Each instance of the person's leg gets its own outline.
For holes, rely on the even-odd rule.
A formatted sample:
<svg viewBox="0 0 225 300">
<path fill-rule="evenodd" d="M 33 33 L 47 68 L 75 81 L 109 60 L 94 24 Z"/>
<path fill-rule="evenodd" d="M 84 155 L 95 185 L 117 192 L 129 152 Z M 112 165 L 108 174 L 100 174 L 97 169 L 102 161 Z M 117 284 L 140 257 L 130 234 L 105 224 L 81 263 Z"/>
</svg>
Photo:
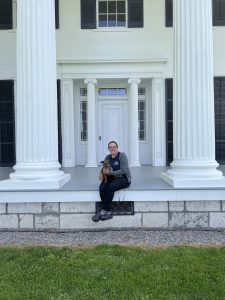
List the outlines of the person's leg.
<svg viewBox="0 0 225 300">
<path fill-rule="evenodd" d="M 107 189 L 108 183 L 105 183 L 103 180 L 99 186 L 99 191 L 100 197 L 102 202 L 104 202 L 105 194 Z"/>
<path fill-rule="evenodd" d="M 102 210 L 93 216 L 92 219 L 95 222 L 97 222 L 101 220 L 108 220 L 112 218 L 113 217 L 112 214 L 105 210 L 103 206 Z M 106 184 L 103 180 L 101 183 L 99 187 L 99 192 L 101 200 L 104 207 L 105 197 L 106 193 L 109 185 L 112 180 L 111 181 L 109 180 Z"/>
<path fill-rule="evenodd" d="M 127 179 L 128 178 L 123 177 L 122 178 L 118 178 L 113 181 L 114 182 L 109 183 L 109 184 L 105 192 L 103 205 L 103 209 L 106 211 L 108 211 L 110 210 L 110 206 L 112 202 L 114 195 L 115 191 L 117 191 L 124 188 L 127 188 L 130 184 Z"/>
</svg>

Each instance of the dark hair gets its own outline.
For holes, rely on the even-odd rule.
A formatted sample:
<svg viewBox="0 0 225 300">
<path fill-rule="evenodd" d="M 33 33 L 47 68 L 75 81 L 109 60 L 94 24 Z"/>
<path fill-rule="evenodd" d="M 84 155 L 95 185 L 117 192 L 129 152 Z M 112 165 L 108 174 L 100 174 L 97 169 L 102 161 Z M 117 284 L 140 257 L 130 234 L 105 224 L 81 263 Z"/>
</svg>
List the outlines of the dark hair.
<svg viewBox="0 0 225 300">
<path fill-rule="evenodd" d="M 108 148 L 109 150 L 109 145 L 112 143 L 116 144 L 117 149 L 118 147 L 118 145 L 116 141 L 110 141 L 108 144 Z"/>
</svg>

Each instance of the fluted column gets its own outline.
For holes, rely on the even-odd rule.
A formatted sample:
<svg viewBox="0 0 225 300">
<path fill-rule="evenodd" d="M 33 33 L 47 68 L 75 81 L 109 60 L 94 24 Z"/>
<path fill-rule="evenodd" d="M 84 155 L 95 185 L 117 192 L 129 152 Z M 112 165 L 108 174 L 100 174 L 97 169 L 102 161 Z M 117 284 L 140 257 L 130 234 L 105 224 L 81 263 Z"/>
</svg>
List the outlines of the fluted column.
<svg viewBox="0 0 225 300">
<path fill-rule="evenodd" d="M 14 167 L 15 172 L 9 175 L 15 187 L 20 188 L 37 189 L 50 188 L 59 188 L 71 177 L 60 170 L 60 165 L 58 162 L 58 149 L 57 98 L 56 73 L 56 58 L 55 25 L 54 0 L 17 0 L 17 100 L 16 123 L 16 164 Z"/>
<path fill-rule="evenodd" d="M 86 167 L 96 167 L 97 165 L 97 151 L 96 146 L 97 148 L 96 131 L 96 92 L 95 87 L 97 83 L 97 79 L 85 79 L 85 81 L 84 81 L 87 86 L 87 106 L 88 114 L 87 112 L 88 118 L 88 131 L 87 152 L 87 160 Z"/>
<path fill-rule="evenodd" d="M 175 29 L 174 81 L 174 160 L 171 164 L 171 169 L 161 176 L 169 183 L 175 187 L 209 187 L 224 186 L 225 182 L 221 172 L 217 170 L 218 164 L 215 160 L 215 142 L 214 119 L 213 71 L 213 54 L 212 31 L 212 0 L 174 0 L 174 31 Z"/>
<path fill-rule="evenodd" d="M 138 85 L 140 84 L 141 80 L 137 78 L 132 78 L 128 80 L 129 86 L 130 84 L 129 93 L 129 152 L 129 160 L 130 166 L 140 166 L 139 150 L 139 146 L 138 125 Z"/>
</svg>

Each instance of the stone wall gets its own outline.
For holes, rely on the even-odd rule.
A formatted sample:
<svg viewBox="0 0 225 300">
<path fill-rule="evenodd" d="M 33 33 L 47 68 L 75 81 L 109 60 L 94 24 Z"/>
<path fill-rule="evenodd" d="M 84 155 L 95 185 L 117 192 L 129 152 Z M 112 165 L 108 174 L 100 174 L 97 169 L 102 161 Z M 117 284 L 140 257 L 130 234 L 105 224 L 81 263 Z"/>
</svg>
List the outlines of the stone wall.
<svg viewBox="0 0 225 300">
<path fill-rule="evenodd" d="M 203 228 L 225 228 L 225 201 L 172 201 L 168 202 L 134 202 L 135 214 L 126 216 L 116 216 L 111 220 L 103 222 L 101 221 L 97 223 L 92 222 L 91 218 L 95 211 L 95 202 L 45 203 L 0 203 L 0 229 L 4 229 L 13 230 L 17 229 L 22 230 L 48 230 L 52 229 L 57 230 L 103 229 L 112 228 Z"/>
</svg>

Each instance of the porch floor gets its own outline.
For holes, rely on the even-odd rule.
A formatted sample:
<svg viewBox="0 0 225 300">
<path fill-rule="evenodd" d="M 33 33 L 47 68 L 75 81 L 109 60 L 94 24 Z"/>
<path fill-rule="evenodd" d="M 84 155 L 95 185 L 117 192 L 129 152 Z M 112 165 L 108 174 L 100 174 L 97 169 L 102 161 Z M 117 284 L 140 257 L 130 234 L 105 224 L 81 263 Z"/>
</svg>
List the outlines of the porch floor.
<svg viewBox="0 0 225 300">
<path fill-rule="evenodd" d="M 161 179 L 161 173 L 165 172 L 169 167 L 160 167 L 144 166 L 139 167 L 131 167 L 130 170 L 131 170 L 132 182 L 128 190 L 174 190 L 174 188 Z M 94 191 L 98 190 L 99 183 L 98 176 L 101 167 L 93 168 L 86 168 L 82 166 L 76 166 L 78 167 L 62 168 L 65 173 L 71 174 L 71 179 L 63 186 L 58 190 L 63 191 Z M 9 174 L 14 170 L 11 168 L 6 168 L 0 167 L 0 180 L 4 180 L 9 178 Z M 225 174 L 225 165 L 220 165 L 219 169 Z"/>
<path fill-rule="evenodd" d="M 143 166 L 139 167 L 131 167 L 132 182 L 130 187 L 126 191 L 126 201 L 192 201 L 221 200 L 225 201 L 225 188 L 207 188 L 177 189 L 172 187 L 161 179 L 160 175 L 167 170 L 168 167 L 162 167 Z M 99 201 L 98 189 L 99 185 L 98 175 L 101 167 L 93 168 L 86 168 L 82 166 L 67 168 L 61 168 L 66 173 L 71 173 L 71 180 L 68 182 L 58 190 L 35 190 L 29 191 L 25 190 L 15 191 L 0 191 L 0 202 L 44 202 L 80 202 Z M 4 180 L 9 178 L 9 174 L 14 170 L 11 168 L 0 168 L 0 180 Z M 222 165 L 218 168 L 225 174 L 225 165 Z"/>
</svg>

